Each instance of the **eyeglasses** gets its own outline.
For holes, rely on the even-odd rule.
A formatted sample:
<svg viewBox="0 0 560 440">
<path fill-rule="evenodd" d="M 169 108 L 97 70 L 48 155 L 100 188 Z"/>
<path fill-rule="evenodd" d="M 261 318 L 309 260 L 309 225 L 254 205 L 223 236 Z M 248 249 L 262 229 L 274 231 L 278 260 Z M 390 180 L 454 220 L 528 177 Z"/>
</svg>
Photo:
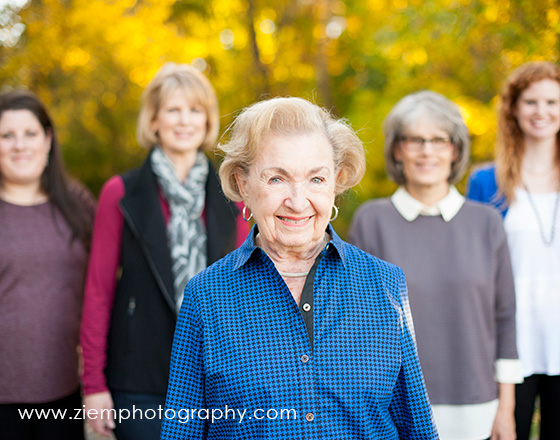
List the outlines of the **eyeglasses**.
<svg viewBox="0 0 560 440">
<path fill-rule="evenodd" d="M 426 143 L 430 143 L 433 151 L 440 152 L 444 151 L 449 148 L 452 144 L 450 138 L 439 137 L 435 137 L 431 139 L 426 139 L 419 136 L 402 136 L 400 139 L 401 146 L 405 149 L 410 152 L 419 152 L 423 150 Z"/>
</svg>

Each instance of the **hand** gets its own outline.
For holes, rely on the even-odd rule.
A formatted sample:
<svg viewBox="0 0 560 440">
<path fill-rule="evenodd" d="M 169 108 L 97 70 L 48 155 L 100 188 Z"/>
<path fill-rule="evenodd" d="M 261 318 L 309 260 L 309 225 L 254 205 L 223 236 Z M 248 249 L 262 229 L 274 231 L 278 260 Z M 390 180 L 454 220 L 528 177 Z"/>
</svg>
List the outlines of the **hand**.
<svg viewBox="0 0 560 440">
<path fill-rule="evenodd" d="M 95 393 L 84 397 L 84 401 L 86 416 L 89 424 L 95 432 L 107 437 L 112 436 L 112 431 L 115 427 L 115 422 L 113 418 L 113 411 L 111 411 L 114 407 L 111 395 L 109 391 Z"/>
<path fill-rule="evenodd" d="M 502 410 L 498 407 L 498 411 L 494 420 L 490 440 L 516 440 L 516 434 L 515 421 L 513 411 Z"/>
</svg>

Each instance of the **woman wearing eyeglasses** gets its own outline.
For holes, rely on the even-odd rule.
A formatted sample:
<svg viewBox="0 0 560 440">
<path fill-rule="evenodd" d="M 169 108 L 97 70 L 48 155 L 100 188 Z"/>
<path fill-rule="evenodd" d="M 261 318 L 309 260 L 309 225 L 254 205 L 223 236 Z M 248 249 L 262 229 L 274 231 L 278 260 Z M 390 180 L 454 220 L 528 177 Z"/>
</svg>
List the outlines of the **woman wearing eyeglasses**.
<svg viewBox="0 0 560 440">
<path fill-rule="evenodd" d="M 464 173 L 469 157 L 470 142 L 468 130 L 456 105 L 441 95 L 428 90 L 404 97 L 393 109 L 384 122 L 386 168 L 390 177 L 401 186 L 390 198 L 371 201 L 360 208 L 354 217 L 349 236 L 351 242 L 372 254 L 402 267 L 407 280 L 420 360 L 439 433 L 441 439 L 515 439 L 514 404 L 514 383 L 521 381 L 515 341 L 515 302 L 512 272 L 505 233 L 499 214 L 485 206 L 465 200 L 453 185 Z"/>
</svg>

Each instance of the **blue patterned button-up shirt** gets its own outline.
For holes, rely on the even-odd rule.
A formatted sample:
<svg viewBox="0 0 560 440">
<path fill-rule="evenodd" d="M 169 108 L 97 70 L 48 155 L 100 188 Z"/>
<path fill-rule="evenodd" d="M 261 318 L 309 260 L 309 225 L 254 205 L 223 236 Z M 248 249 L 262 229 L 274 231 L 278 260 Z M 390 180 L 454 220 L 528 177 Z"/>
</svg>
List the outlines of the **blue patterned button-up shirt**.
<svg viewBox="0 0 560 440">
<path fill-rule="evenodd" d="M 342 241 L 329 226 L 332 239 L 324 248 L 313 280 L 313 347 L 302 314 L 291 293 L 268 256 L 254 244 L 255 227 L 241 247 L 196 276 L 187 285 L 174 339 L 170 379 L 161 439 L 438 439 L 416 351 L 404 277 L 399 268 L 376 258 Z"/>
</svg>

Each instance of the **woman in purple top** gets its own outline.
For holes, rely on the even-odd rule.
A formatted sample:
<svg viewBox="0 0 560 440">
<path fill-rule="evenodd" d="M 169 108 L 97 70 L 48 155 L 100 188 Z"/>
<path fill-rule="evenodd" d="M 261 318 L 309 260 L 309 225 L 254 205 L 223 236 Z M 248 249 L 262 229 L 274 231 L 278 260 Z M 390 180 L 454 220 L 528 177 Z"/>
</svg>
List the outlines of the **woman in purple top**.
<svg viewBox="0 0 560 440">
<path fill-rule="evenodd" d="M 83 287 L 95 201 L 83 187 L 66 177 L 54 126 L 45 108 L 36 96 L 27 92 L 15 91 L 0 95 L 0 437 L 5 440 L 50 439 L 84 439 L 83 420 L 69 419 L 81 405 L 78 372 L 78 339 Z M 33 411 L 66 410 L 66 418 L 39 418 Z"/>
<path fill-rule="evenodd" d="M 514 383 L 520 380 L 515 342 L 515 303 L 512 274 L 505 234 L 499 214 L 488 207 L 465 200 L 452 184 L 462 177 L 468 161 L 470 144 L 469 133 L 457 106 L 442 95 L 428 90 L 405 96 L 396 104 L 384 122 L 386 168 L 390 177 L 401 185 L 391 198 L 368 202 L 357 211 L 350 232 L 350 241 L 374 255 L 402 267 L 407 280 L 420 360 L 440 437 L 444 440 L 499 439 L 514 439 Z"/>
</svg>

